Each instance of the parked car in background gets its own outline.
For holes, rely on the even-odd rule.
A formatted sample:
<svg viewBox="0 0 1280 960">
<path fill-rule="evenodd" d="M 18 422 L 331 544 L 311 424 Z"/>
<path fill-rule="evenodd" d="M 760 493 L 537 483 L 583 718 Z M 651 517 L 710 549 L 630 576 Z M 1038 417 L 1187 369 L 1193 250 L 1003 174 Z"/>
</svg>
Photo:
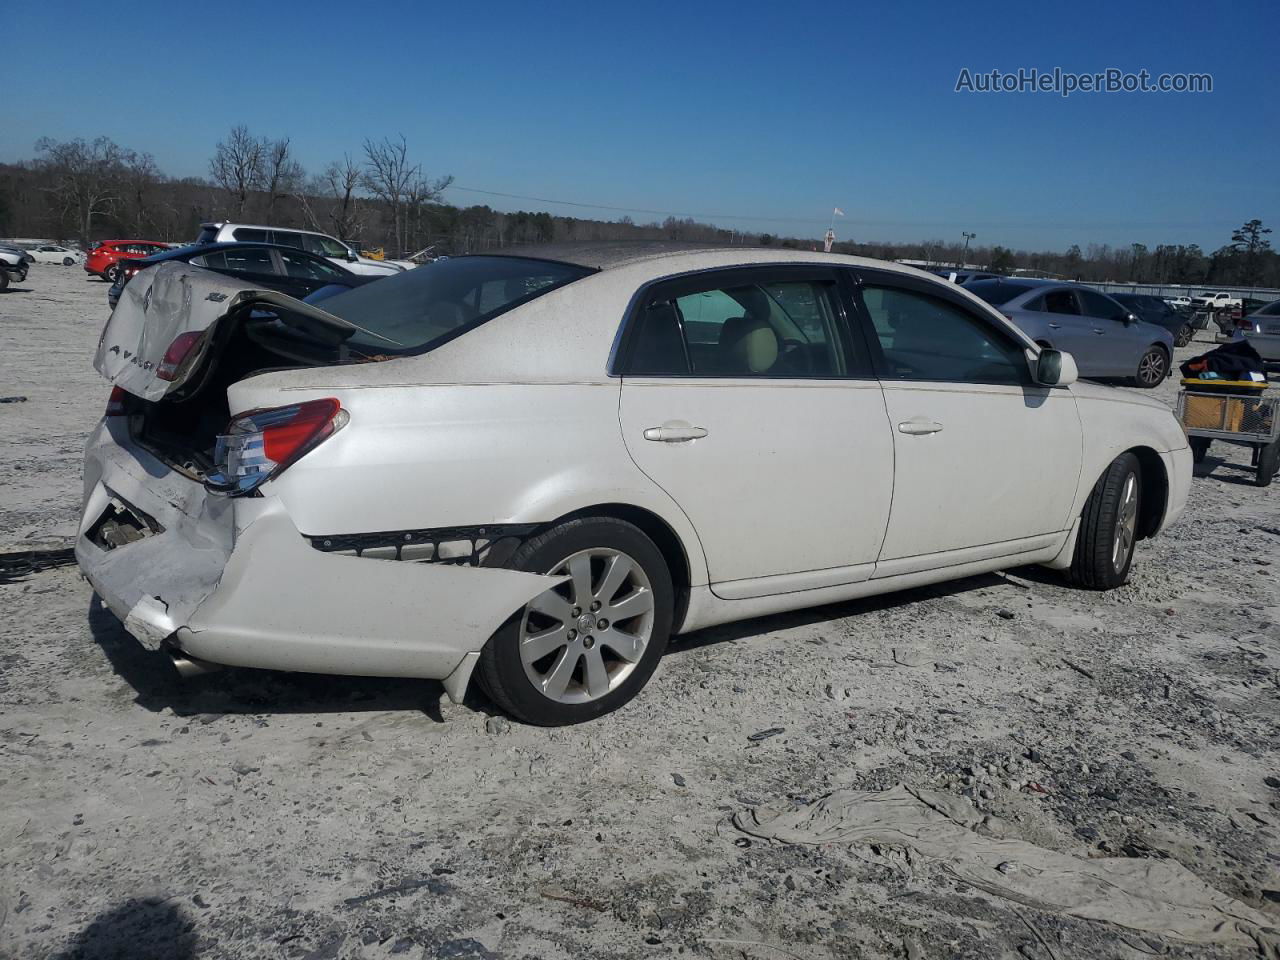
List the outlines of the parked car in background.
<svg viewBox="0 0 1280 960">
<path fill-rule="evenodd" d="M 1191 297 L 1183 295 L 1170 298 L 1165 298 L 1165 302 L 1173 308 L 1186 311 L 1191 309 L 1193 305 Z"/>
<path fill-rule="evenodd" d="M 1112 293 L 1108 296 L 1130 310 L 1141 320 L 1164 328 L 1172 334 L 1175 347 L 1186 346 L 1193 338 L 1194 330 L 1190 321 L 1161 298 L 1153 295 L 1118 293 Z"/>
<path fill-rule="evenodd" d="M 550 725 L 586 721 L 627 703 L 651 677 L 672 633 L 1028 564 L 1047 564 L 1089 590 L 1125 583 L 1137 540 L 1157 534 L 1182 512 L 1191 480 L 1191 456 L 1183 430 L 1164 403 L 1076 379 L 1070 355 L 1043 348 L 965 289 L 891 263 L 799 251 L 608 244 L 454 258 L 334 296 L 318 306 L 260 299 L 244 281 L 181 264 L 163 264 L 139 274 L 104 329 L 94 365 L 114 384 L 107 414 L 87 441 L 78 561 L 89 582 L 130 633 L 189 672 L 219 664 L 301 671 L 442 679 L 450 698 L 462 699 L 474 674 L 499 706 L 525 721 Z"/>
<path fill-rule="evenodd" d="M 1280 364 L 1280 299 L 1269 303 L 1247 316 L 1235 334 L 1236 338 L 1246 339 L 1267 362 Z"/>
<path fill-rule="evenodd" d="M 25 281 L 28 273 L 29 265 L 35 261 L 29 252 L 21 248 L 8 245 L 0 245 L 0 291 L 7 289 L 11 283 L 20 283 Z"/>
<path fill-rule="evenodd" d="M 148 257 L 172 249 L 171 245 L 161 242 L 145 241 L 110 240 L 101 242 L 88 256 L 84 264 L 84 270 L 92 276 L 96 276 L 113 283 L 121 274 L 123 261 Z"/>
<path fill-rule="evenodd" d="M 951 270 L 942 269 L 932 271 L 934 274 L 957 284 L 963 284 L 971 280 L 997 278 L 1001 276 L 1000 274 L 959 270 Z"/>
<path fill-rule="evenodd" d="M 963 287 L 996 308 L 1040 345 L 1072 353 L 1081 376 L 1100 378 L 1130 378 L 1138 387 L 1155 388 L 1168 376 L 1172 368 L 1173 336 L 1167 329 L 1142 321 L 1137 315 L 1107 295 L 1079 285 L 1021 278 L 973 281 Z"/>
<path fill-rule="evenodd" d="M 1197 295 L 1191 298 L 1192 306 L 1202 308 L 1206 307 L 1216 310 L 1242 306 L 1242 299 L 1225 292 L 1211 293 Z"/>
<path fill-rule="evenodd" d="M 317 232 L 224 222 L 202 223 L 196 244 L 224 242 L 256 242 L 296 248 L 325 258 L 351 272 L 369 276 L 388 276 L 403 272 L 407 267 L 397 262 L 365 258 L 347 244 L 328 235 Z"/>
<path fill-rule="evenodd" d="M 260 288 L 280 291 L 298 299 L 313 302 L 349 290 L 378 278 L 358 275 L 334 264 L 330 260 L 292 248 L 250 243 L 229 243 L 198 246 L 191 245 L 142 259 L 125 262 L 120 275 L 109 290 L 108 298 L 111 308 L 115 307 L 125 287 L 136 274 L 160 263 L 185 262 L 230 276 L 238 277 Z"/>
<path fill-rule="evenodd" d="M 56 244 L 45 244 L 34 247 L 29 252 L 34 256 L 34 262 L 72 266 L 86 259 L 85 254 L 80 250 Z"/>
</svg>

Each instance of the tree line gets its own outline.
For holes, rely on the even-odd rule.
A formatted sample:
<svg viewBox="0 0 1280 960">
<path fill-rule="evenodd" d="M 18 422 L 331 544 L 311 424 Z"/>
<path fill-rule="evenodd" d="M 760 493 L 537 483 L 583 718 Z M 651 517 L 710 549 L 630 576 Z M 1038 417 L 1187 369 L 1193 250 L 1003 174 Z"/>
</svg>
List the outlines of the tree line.
<svg viewBox="0 0 1280 960">
<path fill-rule="evenodd" d="M 610 221 L 565 217 L 537 211 L 499 212 L 486 205 L 459 207 L 442 200 L 453 176 L 431 175 L 411 153 L 404 136 L 364 139 L 359 151 L 344 155 L 309 173 L 297 158 L 290 137 L 261 137 L 239 124 L 213 146 L 207 176 L 176 178 L 165 175 L 149 153 L 135 151 L 108 138 L 36 141 L 32 160 L 0 166 L 0 236 L 44 237 L 88 244 L 105 238 L 191 241 L 204 221 L 225 219 L 315 230 L 398 257 L 424 250 L 453 254 L 482 251 L 515 244 L 652 239 L 821 249 L 820 239 L 735 231 L 677 216 L 637 225 L 629 216 Z M 915 243 L 838 241 L 835 251 L 885 259 L 916 259 L 942 264 L 971 263 L 999 273 L 1025 271 L 1088 281 L 1280 287 L 1280 255 L 1271 249 L 1269 227 L 1250 219 L 1219 248 L 1207 253 L 1196 245 L 1134 243 L 1124 248 L 1095 243 L 1059 251 L 1015 250 L 1001 246 L 971 247 L 936 239 Z"/>
</svg>

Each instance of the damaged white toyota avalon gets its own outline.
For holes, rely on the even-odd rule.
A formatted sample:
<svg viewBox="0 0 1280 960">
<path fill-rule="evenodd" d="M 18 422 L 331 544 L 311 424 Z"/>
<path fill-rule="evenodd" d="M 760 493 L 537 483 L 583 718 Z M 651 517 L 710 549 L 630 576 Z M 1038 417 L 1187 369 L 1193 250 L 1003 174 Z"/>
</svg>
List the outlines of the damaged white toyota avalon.
<svg viewBox="0 0 1280 960">
<path fill-rule="evenodd" d="M 222 665 L 298 671 L 440 679 L 456 701 L 475 676 L 498 706 L 533 724 L 566 724 L 592 718 L 628 702 L 649 679 L 673 633 L 1026 564 L 1046 564 L 1085 588 L 1108 589 L 1126 582 L 1137 541 L 1160 532 L 1184 509 L 1192 463 L 1185 435 L 1167 407 L 1133 393 L 1078 381 L 1070 355 L 1040 348 L 991 307 L 954 285 L 895 264 L 804 252 L 619 245 L 454 258 L 341 294 L 316 307 L 180 262 L 136 275 L 103 332 L 95 365 L 114 385 L 104 418 L 87 443 L 78 562 L 99 595 L 144 646 L 167 651 L 185 672 Z"/>
</svg>

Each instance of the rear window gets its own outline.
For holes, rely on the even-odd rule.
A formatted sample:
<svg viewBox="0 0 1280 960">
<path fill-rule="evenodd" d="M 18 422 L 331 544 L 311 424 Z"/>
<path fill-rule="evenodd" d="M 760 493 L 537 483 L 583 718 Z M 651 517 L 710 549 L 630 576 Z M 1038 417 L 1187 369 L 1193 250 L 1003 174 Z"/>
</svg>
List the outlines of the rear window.
<svg viewBox="0 0 1280 960">
<path fill-rule="evenodd" d="M 213 226 L 207 226 L 202 228 L 195 242 L 197 244 L 206 244 L 216 242 L 218 234 L 218 228 Z"/>
<path fill-rule="evenodd" d="M 348 340 L 348 345 L 383 353 L 423 353 L 511 309 L 593 272 L 583 267 L 551 261 L 499 256 L 468 256 L 430 264 L 334 296 L 325 301 L 323 309 L 364 329 Z"/>
<path fill-rule="evenodd" d="M 979 280 L 971 282 L 965 285 L 965 289 L 992 305 L 1001 305 L 1024 293 L 1034 289 L 1031 285 L 991 279 L 993 280 Z"/>
</svg>

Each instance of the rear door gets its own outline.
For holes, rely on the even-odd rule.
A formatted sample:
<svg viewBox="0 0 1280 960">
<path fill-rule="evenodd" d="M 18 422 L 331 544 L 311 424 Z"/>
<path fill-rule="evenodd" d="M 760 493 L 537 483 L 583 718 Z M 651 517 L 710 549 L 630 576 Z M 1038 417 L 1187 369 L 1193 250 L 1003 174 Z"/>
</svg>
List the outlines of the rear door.
<svg viewBox="0 0 1280 960">
<path fill-rule="evenodd" d="M 1093 324 L 1082 315 L 1081 307 L 1075 292 L 1069 289 L 1053 289 L 1029 303 L 1027 309 L 1036 309 L 1048 315 L 1045 319 L 1050 342 L 1054 348 L 1069 352 L 1076 356 L 1083 354 L 1087 358 L 1093 348 Z"/>
<path fill-rule="evenodd" d="M 1033 384 L 1026 346 L 1008 330 L 944 287 L 887 271 L 859 270 L 858 299 L 883 387 L 894 444 L 896 468 L 892 510 L 875 576 L 888 576 L 1047 547 L 1069 525 L 1081 464 L 1081 425 L 1070 388 L 1048 388 Z"/>
<path fill-rule="evenodd" d="M 850 583 L 870 578 L 882 542 L 892 494 L 893 447 L 880 386 L 874 378 L 865 342 L 850 335 L 837 272 L 821 267 L 773 267 L 709 271 L 650 285 L 637 295 L 622 339 L 615 371 L 623 374 L 619 416 L 625 444 L 634 462 L 680 506 L 695 527 L 708 563 L 714 593 L 730 599 Z"/>
</svg>

